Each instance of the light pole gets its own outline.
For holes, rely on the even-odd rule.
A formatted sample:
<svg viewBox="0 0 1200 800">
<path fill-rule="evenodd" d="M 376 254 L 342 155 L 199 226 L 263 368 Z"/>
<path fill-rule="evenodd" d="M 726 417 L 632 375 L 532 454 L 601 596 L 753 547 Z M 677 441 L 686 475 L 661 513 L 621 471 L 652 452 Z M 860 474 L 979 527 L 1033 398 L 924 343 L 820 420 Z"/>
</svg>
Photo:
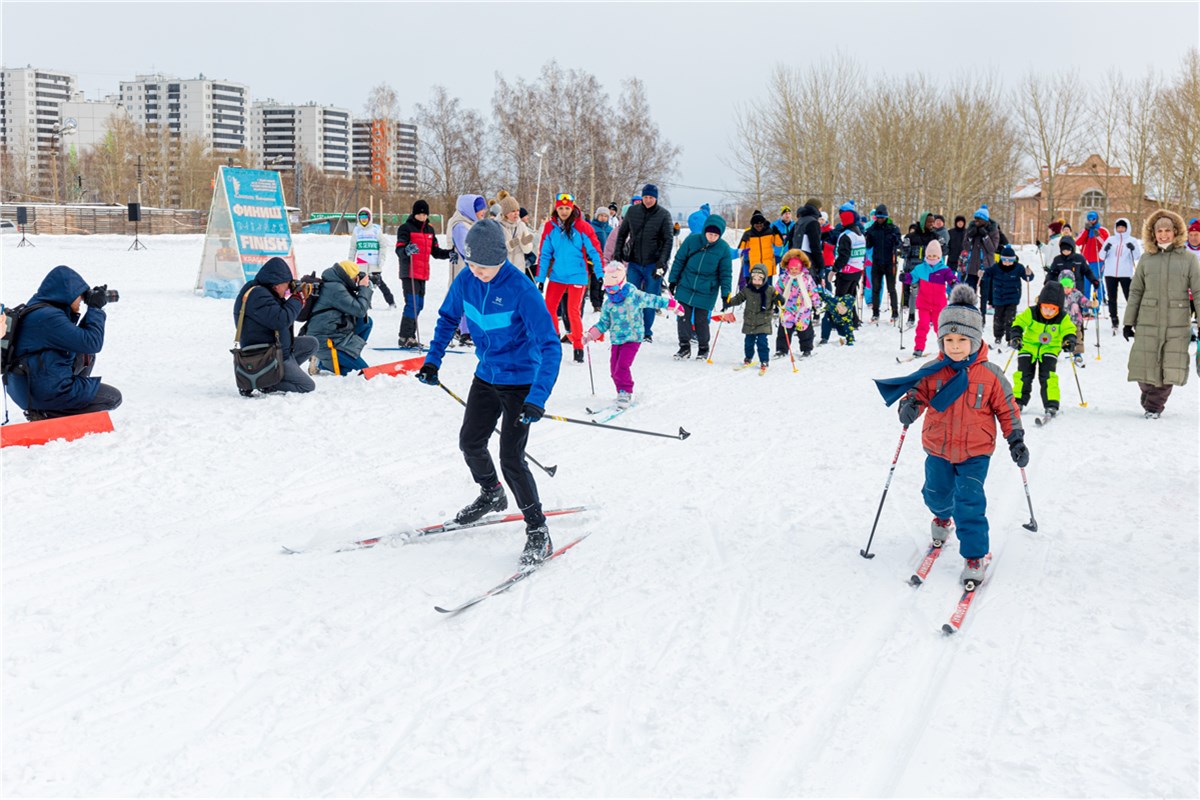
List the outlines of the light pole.
<svg viewBox="0 0 1200 800">
<path fill-rule="evenodd" d="M 538 214 L 538 210 L 540 203 L 540 186 L 543 160 L 548 150 L 548 144 L 543 144 L 534 154 L 538 159 L 538 170 L 535 197 L 534 212 L 534 225 L 539 226 L 541 222 L 540 216 Z"/>
</svg>

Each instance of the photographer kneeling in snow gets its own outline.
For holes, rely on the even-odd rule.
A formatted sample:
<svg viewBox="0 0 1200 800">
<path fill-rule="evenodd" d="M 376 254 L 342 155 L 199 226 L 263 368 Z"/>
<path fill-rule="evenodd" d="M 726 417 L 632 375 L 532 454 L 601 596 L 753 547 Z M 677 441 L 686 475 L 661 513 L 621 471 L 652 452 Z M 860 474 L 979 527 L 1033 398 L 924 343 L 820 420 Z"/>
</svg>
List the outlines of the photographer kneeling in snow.
<svg viewBox="0 0 1200 800">
<path fill-rule="evenodd" d="M 321 369 L 343 375 L 354 370 L 361 370 L 369 365 L 360 357 L 374 323 L 368 316 L 373 291 L 368 282 L 370 277 L 367 271 L 359 271 L 359 265 L 346 259 L 322 272 L 323 282 L 309 321 L 305 327 L 305 332 L 316 339 L 318 347 L 318 362 Z M 331 349 L 336 352 L 336 365 Z"/>
<path fill-rule="evenodd" d="M 110 298 L 107 286 L 90 288 L 79 274 L 68 266 L 56 266 L 43 280 L 37 292 L 26 305 L 14 341 L 13 368 L 7 382 L 8 392 L 30 421 L 116 409 L 123 401 L 120 391 L 90 375 L 96 358 L 103 346 L 106 315 L 103 308 Z M 85 302 L 89 309 L 80 322 L 80 308 Z"/>
<path fill-rule="evenodd" d="M 294 336 L 292 327 L 303 306 L 302 296 L 292 292 L 293 276 L 288 263 L 279 257 L 273 257 L 266 262 L 253 279 L 243 286 L 234 304 L 233 313 L 236 322 L 244 303 L 246 309 L 240 333 L 239 345 L 243 348 L 254 345 L 274 343 L 278 337 L 284 368 L 283 380 L 263 391 L 308 393 L 315 389 L 315 382 L 300 365 L 306 362 L 317 349 L 317 340 L 311 336 Z M 243 390 L 243 394 L 248 396 L 251 392 Z"/>
</svg>

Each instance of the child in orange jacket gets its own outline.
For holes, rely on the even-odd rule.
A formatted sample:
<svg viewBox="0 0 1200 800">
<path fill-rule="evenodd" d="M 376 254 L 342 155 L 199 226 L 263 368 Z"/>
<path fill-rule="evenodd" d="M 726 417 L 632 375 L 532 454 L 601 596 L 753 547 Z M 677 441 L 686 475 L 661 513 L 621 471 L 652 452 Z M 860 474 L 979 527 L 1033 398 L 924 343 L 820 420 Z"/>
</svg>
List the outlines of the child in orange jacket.
<svg viewBox="0 0 1200 800">
<path fill-rule="evenodd" d="M 984 580 L 984 559 L 990 548 L 984 483 L 995 447 L 996 421 L 1007 441 L 1011 457 L 1022 468 L 1030 459 L 1011 386 L 1000 368 L 988 361 L 977 297 L 967 284 L 956 286 L 938 321 L 939 358 L 908 376 L 875 381 L 888 406 L 900 399 L 899 418 L 906 427 L 914 423 L 927 406 L 921 441 L 927 454 L 923 498 L 934 517 L 930 528 L 935 548 L 943 546 L 951 531 L 956 531 L 965 565 L 960 578 L 967 589 L 976 587 Z"/>
</svg>

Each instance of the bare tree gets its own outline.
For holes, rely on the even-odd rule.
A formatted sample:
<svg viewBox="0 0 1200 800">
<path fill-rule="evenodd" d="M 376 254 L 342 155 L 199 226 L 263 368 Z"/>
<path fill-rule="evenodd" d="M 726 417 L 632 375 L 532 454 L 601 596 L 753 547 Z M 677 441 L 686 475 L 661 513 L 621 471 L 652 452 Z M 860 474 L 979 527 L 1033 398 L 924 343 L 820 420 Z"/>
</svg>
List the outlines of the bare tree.
<svg viewBox="0 0 1200 800">
<path fill-rule="evenodd" d="M 1200 208 L 1200 53 L 1194 47 L 1187 55 L 1175 79 L 1159 90 L 1153 108 L 1148 110 L 1154 117 L 1155 160 L 1158 168 L 1160 189 L 1159 198 L 1164 204 L 1190 215 Z"/>
<path fill-rule="evenodd" d="M 750 192 L 754 205 L 760 208 L 764 207 L 770 172 L 770 152 L 768 145 L 766 127 L 754 103 L 735 105 L 734 114 L 735 129 L 728 142 L 727 156 L 722 157 L 723 163 L 730 167 Z"/>
<path fill-rule="evenodd" d="M 1029 71 L 1012 97 L 1024 133 L 1023 148 L 1034 164 L 1043 168 L 1042 183 L 1046 198 L 1048 215 L 1052 217 L 1057 211 L 1058 199 L 1055 193 L 1057 173 L 1078 159 L 1083 143 L 1081 133 L 1090 116 L 1080 112 L 1076 87 L 1079 83 L 1077 72 L 1073 71 L 1069 75 L 1049 74 Z"/>
<path fill-rule="evenodd" d="M 423 193 L 440 208 L 452 210 L 457 196 L 461 193 L 485 191 L 490 153 L 481 141 L 481 132 L 487 129 L 477 111 L 463 109 L 459 99 L 451 97 L 444 86 L 434 86 L 428 103 L 415 105 L 415 119 L 422 135 L 422 143 L 419 151 L 419 185 Z"/>
</svg>

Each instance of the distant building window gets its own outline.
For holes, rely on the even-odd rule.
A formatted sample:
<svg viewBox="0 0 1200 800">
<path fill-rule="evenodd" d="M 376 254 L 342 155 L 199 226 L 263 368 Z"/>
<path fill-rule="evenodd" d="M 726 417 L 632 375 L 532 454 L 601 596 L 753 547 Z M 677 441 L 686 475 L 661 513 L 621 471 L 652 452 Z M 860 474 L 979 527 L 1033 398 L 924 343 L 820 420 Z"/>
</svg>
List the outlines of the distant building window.
<svg viewBox="0 0 1200 800">
<path fill-rule="evenodd" d="M 1085 211 L 1094 210 L 1103 210 L 1105 205 L 1105 197 L 1102 191 L 1096 190 L 1091 190 L 1084 193 L 1080 199 L 1079 204 L 1080 209 Z"/>
</svg>

